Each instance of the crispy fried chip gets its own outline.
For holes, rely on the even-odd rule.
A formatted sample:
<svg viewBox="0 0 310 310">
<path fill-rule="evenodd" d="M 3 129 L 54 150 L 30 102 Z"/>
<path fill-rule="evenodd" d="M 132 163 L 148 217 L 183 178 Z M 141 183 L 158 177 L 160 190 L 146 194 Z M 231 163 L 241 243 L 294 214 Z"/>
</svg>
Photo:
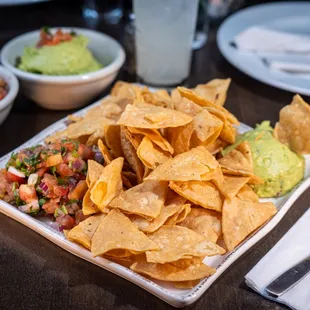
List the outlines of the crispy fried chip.
<svg viewBox="0 0 310 310">
<path fill-rule="evenodd" d="M 192 117 L 184 113 L 174 110 L 157 106 L 152 105 L 141 102 L 135 105 L 127 105 L 125 110 L 116 124 L 127 126 L 139 128 L 152 128 L 154 129 L 172 127 L 176 127 L 184 125 L 192 121 Z"/>
<path fill-rule="evenodd" d="M 134 271 L 141 274 L 146 275 L 155 279 L 166 281 L 180 282 L 196 280 L 210 276 L 216 272 L 216 269 L 208 266 L 201 262 L 191 264 L 186 268 L 180 268 L 168 263 L 164 264 L 158 264 L 148 263 L 145 259 L 140 261 L 136 262 L 129 268 Z"/>
<path fill-rule="evenodd" d="M 174 150 L 173 148 L 167 140 L 162 136 L 158 130 L 154 129 L 145 129 L 141 128 L 127 127 L 129 131 L 135 134 L 138 134 L 143 135 L 149 138 L 150 140 L 164 151 L 166 151 L 172 154 L 173 154 Z"/>
<path fill-rule="evenodd" d="M 117 197 L 113 199 L 109 206 L 111 208 L 117 208 L 128 214 L 135 214 L 149 219 L 153 219 L 157 217 L 160 213 L 165 201 L 167 192 L 167 182 L 153 181 L 146 181 L 122 193 Z"/>
<path fill-rule="evenodd" d="M 204 209 L 205 208 L 192 208 L 191 211 L 183 222 L 180 223 L 180 225 L 188 228 L 205 237 L 209 242 L 216 243 L 218 239 L 222 232 L 221 223 L 221 214 L 217 212 Z"/>
<path fill-rule="evenodd" d="M 290 147 L 294 151 L 299 154 L 310 154 L 310 108 L 309 104 L 304 101 L 301 96 L 295 95 L 292 100 L 291 104 L 286 106 L 281 109 L 279 122 L 276 124 L 274 132 L 276 139 Z"/>
<path fill-rule="evenodd" d="M 109 125 L 104 127 L 104 136 L 107 147 L 110 149 L 112 154 L 114 158 L 121 157 L 123 157 L 123 154 L 121 146 L 120 137 L 120 126 L 116 125 Z"/>
<path fill-rule="evenodd" d="M 224 175 L 224 177 L 223 181 L 214 180 L 213 182 L 216 186 L 219 191 L 227 198 L 234 198 L 243 186 L 249 182 L 250 178 L 251 177 L 246 177 L 230 175 Z"/>
<path fill-rule="evenodd" d="M 246 184 L 246 185 L 243 186 L 238 193 L 237 196 L 239 198 L 242 200 L 250 201 L 255 202 L 259 202 L 259 198 L 258 196 L 250 186 Z"/>
<path fill-rule="evenodd" d="M 200 84 L 196 86 L 193 90 L 196 94 L 205 99 L 218 105 L 223 106 L 226 100 L 228 88 L 229 88 L 231 81 L 230 77 L 229 79 L 214 79 L 209 82 L 205 84 Z"/>
<path fill-rule="evenodd" d="M 247 141 L 240 143 L 235 149 L 233 149 L 222 158 L 218 160 L 221 166 L 224 173 L 235 175 L 248 176 L 253 176 L 253 161 L 251 152 L 250 147 Z"/>
<path fill-rule="evenodd" d="M 88 189 L 85 194 L 83 198 L 82 205 L 82 211 L 84 215 L 89 215 L 97 213 L 100 211 L 98 208 L 90 198 L 91 194 L 90 193 L 92 188 L 95 183 L 96 182 L 93 182 Z"/>
<path fill-rule="evenodd" d="M 219 138 L 216 141 L 206 146 L 207 150 L 213 155 L 217 154 L 218 153 L 224 148 L 228 145 L 228 143 Z"/>
<path fill-rule="evenodd" d="M 127 127 L 123 127 L 122 129 L 126 137 L 130 142 L 134 148 L 136 150 L 137 150 L 143 138 L 143 136 L 139 134 L 135 134 L 130 131 L 129 131 Z"/>
<path fill-rule="evenodd" d="M 136 173 L 138 183 L 141 183 L 143 179 L 144 173 L 144 167 L 141 161 L 138 157 L 136 153 L 135 149 L 131 143 L 126 136 L 124 127 L 121 127 L 120 137 L 122 150 L 125 158 L 134 172 Z"/>
<path fill-rule="evenodd" d="M 98 142 L 98 147 L 104 159 L 104 165 L 106 165 L 112 162 L 113 160 L 113 158 L 105 144 L 99 139 Z"/>
<path fill-rule="evenodd" d="M 87 164 L 88 166 L 87 174 L 86 179 L 87 186 L 90 187 L 91 183 L 92 183 L 98 180 L 98 179 L 102 173 L 104 168 L 102 165 L 93 160 L 88 160 Z"/>
<path fill-rule="evenodd" d="M 138 226 L 139 230 L 140 230 L 146 233 L 151 233 L 155 231 L 165 224 L 166 221 L 175 214 L 181 212 L 184 205 L 186 201 L 186 199 L 182 197 L 177 195 L 172 195 L 174 196 L 169 199 L 168 197 L 165 204 L 162 208 L 160 213 L 154 220 L 150 221 L 144 218 L 139 216 L 135 216 L 130 219 Z"/>
<path fill-rule="evenodd" d="M 101 100 L 100 104 L 92 108 L 85 114 L 84 119 L 95 119 L 99 117 L 105 117 L 111 119 L 113 119 L 118 116 L 122 113 L 123 109 L 119 106 L 117 98 L 113 97 L 112 95 Z"/>
<path fill-rule="evenodd" d="M 223 235 L 225 243 L 229 251 L 231 251 L 242 241 L 251 233 L 262 225 L 272 217 L 277 211 L 277 210 L 273 203 L 269 202 L 263 203 L 259 203 L 248 201 L 242 200 L 236 197 L 230 200 L 225 200 L 223 208 L 222 219 L 222 223 Z"/>
<path fill-rule="evenodd" d="M 95 215 L 88 218 L 78 224 L 78 225 L 71 229 L 69 233 L 67 238 L 70 240 L 81 244 L 88 249 L 92 248 L 91 247 L 91 240 L 93 236 L 99 225 L 105 216 L 105 214 L 98 214 L 100 215 Z"/>
<path fill-rule="evenodd" d="M 169 153 L 163 151 L 155 145 L 152 142 L 147 136 L 145 136 L 139 146 L 137 150 L 137 154 L 139 158 L 142 162 L 147 168 L 154 169 L 158 166 L 166 161 L 171 157 Z"/>
<path fill-rule="evenodd" d="M 223 125 L 222 121 L 215 117 L 206 110 L 202 109 L 201 111 L 194 116 L 192 122 L 184 126 L 169 129 L 171 138 L 170 138 L 172 145 L 175 150 L 175 154 L 179 154 L 187 151 L 191 148 L 201 145 L 207 145 L 213 143 L 219 136 L 221 132 Z"/>
<path fill-rule="evenodd" d="M 205 208 L 221 212 L 223 203 L 219 192 L 211 182 L 203 181 L 196 181 L 174 182 L 169 182 L 169 187 L 180 195 L 184 197 L 192 202 Z"/>
<path fill-rule="evenodd" d="M 91 241 L 91 251 L 94 256 L 102 255 L 112 250 L 127 250 L 135 254 L 144 252 L 148 250 L 155 250 L 159 247 L 143 233 L 139 231 L 137 227 L 124 215 L 118 210 L 111 210 L 107 215 L 102 221 L 96 231 Z"/>
<path fill-rule="evenodd" d="M 198 180 L 208 180 L 212 179 L 217 175 L 216 177 L 221 177 L 222 175 L 219 168 L 219 165 L 215 158 L 207 151 L 205 147 L 196 147 L 187 152 L 178 155 L 168 160 L 164 163 L 159 166 L 154 170 L 151 173 L 146 179 L 153 180 L 181 181 Z"/>
<path fill-rule="evenodd" d="M 82 136 L 89 136 L 93 134 L 103 128 L 103 126 L 113 124 L 116 122 L 114 120 L 108 119 L 104 117 L 97 117 L 99 118 L 87 119 L 83 119 L 80 121 L 70 124 L 64 131 L 58 132 L 53 135 L 49 136 L 45 141 L 48 143 L 49 142 L 53 142 L 58 139 L 64 137 L 68 139 L 77 139 L 81 137 Z"/>
<path fill-rule="evenodd" d="M 169 217 L 165 223 L 165 225 L 169 225 L 172 226 L 177 224 L 185 220 L 188 214 L 190 213 L 191 209 L 191 205 L 189 204 L 184 204 L 181 209 L 176 213 L 170 217 Z"/>
<path fill-rule="evenodd" d="M 206 99 L 199 96 L 191 90 L 183 87 L 179 87 L 177 88 L 181 95 L 183 97 L 194 102 L 194 103 L 203 107 L 211 107 L 215 109 L 224 113 L 228 121 L 233 124 L 239 125 L 239 121 L 231 113 L 221 106 L 217 105 L 217 104 L 207 100 Z"/>
<path fill-rule="evenodd" d="M 203 108 L 193 102 L 192 101 L 180 96 L 180 94 L 176 89 L 176 93 L 179 95 L 179 99 L 175 104 L 175 109 L 179 111 L 183 112 L 192 116 L 193 117 L 203 110 Z"/>
<path fill-rule="evenodd" d="M 111 201 L 114 198 L 121 192 L 122 188 L 122 180 L 121 173 L 124 159 L 120 157 L 113 161 L 104 168 L 102 173 L 92 188 L 90 192 L 91 195 L 90 198 L 103 213 L 105 208 Z"/>
<path fill-rule="evenodd" d="M 193 288 L 197 285 L 199 284 L 200 280 L 190 280 L 192 281 L 187 281 L 175 282 L 174 284 L 175 288 L 182 289 L 189 289 Z"/>
<path fill-rule="evenodd" d="M 201 235 L 183 226 L 167 226 L 163 225 L 160 229 L 153 233 L 148 235 L 150 239 L 159 246 L 159 250 L 155 251 L 147 251 L 146 254 L 147 261 L 151 263 L 164 263 L 176 261 L 183 258 L 212 256 L 224 253 L 226 251 L 214 243 L 207 240 Z"/>
</svg>

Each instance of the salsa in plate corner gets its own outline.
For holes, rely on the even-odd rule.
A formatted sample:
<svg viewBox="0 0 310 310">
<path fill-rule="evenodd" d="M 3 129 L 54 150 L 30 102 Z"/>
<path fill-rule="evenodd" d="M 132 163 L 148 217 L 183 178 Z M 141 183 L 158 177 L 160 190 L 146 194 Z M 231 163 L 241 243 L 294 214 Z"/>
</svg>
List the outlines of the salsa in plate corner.
<svg viewBox="0 0 310 310">
<path fill-rule="evenodd" d="M 192 89 L 178 87 L 169 94 L 166 90 L 151 91 L 143 86 L 121 82 L 115 84 L 110 95 L 82 116 L 70 115 L 67 128 L 48 137 L 43 145 L 34 146 L 12 154 L 5 168 L 0 173 L 0 197 L 30 216 L 44 215 L 54 219 L 58 230 L 63 230 L 67 238 L 91 251 L 93 256 L 104 256 L 148 277 L 172 283 L 181 290 L 195 286 L 199 280 L 215 273 L 217 269 L 204 263 L 204 258 L 224 254 L 234 250 L 242 241 L 276 214 L 277 210 L 273 202 L 262 202 L 259 198 L 280 197 L 292 190 L 304 177 L 305 163 L 303 155 L 309 153 L 310 106 L 297 94 L 291 104 L 281 109 L 279 121 L 274 130 L 268 121 L 263 122 L 254 129 L 242 135 L 238 133 L 239 120 L 224 107 L 230 80 L 216 79 Z"/>
</svg>

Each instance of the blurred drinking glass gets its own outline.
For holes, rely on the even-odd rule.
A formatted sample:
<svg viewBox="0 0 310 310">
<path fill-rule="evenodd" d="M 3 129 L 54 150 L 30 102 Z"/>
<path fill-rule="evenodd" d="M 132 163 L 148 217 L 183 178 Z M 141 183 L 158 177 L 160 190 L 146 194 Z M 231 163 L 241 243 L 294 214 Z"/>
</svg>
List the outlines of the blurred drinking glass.
<svg viewBox="0 0 310 310">
<path fill-rule="evenodd" d="M 198 0 L 134 0 L 135 28 L 135 38 L 137 69 L 137 73 L 144 83 L 156 86 L 173 86 L 181 83 L 189 76 L 190 70 L 192 46 L 196 23 L 198 4 Z"/>
</svg>

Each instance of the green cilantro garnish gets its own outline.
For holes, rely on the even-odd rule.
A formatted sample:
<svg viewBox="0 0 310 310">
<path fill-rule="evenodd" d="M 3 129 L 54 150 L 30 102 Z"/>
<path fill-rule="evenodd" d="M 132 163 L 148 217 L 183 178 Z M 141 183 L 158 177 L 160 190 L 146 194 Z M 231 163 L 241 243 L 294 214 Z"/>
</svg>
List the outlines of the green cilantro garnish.
<svg viewBox="0 0 310 310">
<path fill-rule="evenodd" d="M 53 175 L 56 177 L 56 168 L 57 167 L 53 166 L 51 167 L 50 168 L 50 169 Z"/>
<path fill-rule="evenodd" d="M 69 201 L 68 199 L 67 205 L 69 205 L 75 203 L 79 203 L 79 199 L 70 199 Z"/>
<path fill-rule="evenodd" d="M 45 26 L 40 29 L 47 34 L 51 34 L 50 30 L 48 26 Z"/>
<path fill-rule="evenodd" d="M 63 204 L 62 206 L 56 209 L 54 213 L 54 216 L 55 218 L 63 214 L 68 214 L 68 212 L 65 206 Z"/>
<path fill-rule="evenodd" d="M 48 200 L 44 198 L 40 198 L 42 199 L 39 199 L 39 206 L 42 207 L 47 201 Z"/>
<path fill-rule="evenodd" d="M 57 178 L 57 183 L 60 185 L 66 185 L 67 183 L 67 179 L 65 178 Z"/>
</svg>

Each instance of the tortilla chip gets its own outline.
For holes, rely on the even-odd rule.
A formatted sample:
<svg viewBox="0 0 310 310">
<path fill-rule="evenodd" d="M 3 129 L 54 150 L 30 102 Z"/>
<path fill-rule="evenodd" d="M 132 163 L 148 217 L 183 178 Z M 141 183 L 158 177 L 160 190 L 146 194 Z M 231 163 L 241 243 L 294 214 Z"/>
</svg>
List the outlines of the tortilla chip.
<svg viewBox="0 0 310 310">
<path fill-rule="evenodd" d="M 90 196 L 91 196 L 91 192 L 92 186 L 96 183 L 94 182 L 93 182 L 88 189 L 85 194 L 83 198 L 82 205 L 82 211 L 84 215 L 89 215 L 94 214 L 100 212 L 100 211 L 98 208 L 91 199 Z"/>
<path fill-rule="evenodd" d="M 207 209 L 215 210 L 216 211 L 221 212 L 223 203 L 219 192 L 212 183 L 205 181 L 197 181 L 175 182 L 169 182 L 169 187 L 180 195 L 189 200 L 195 204 L 199 205 Z"/>
<path fill-rule="evenodd" d="M 185 227 L 179 226 L 166 226 L 164 225 L 154 233 L 147 236 L 159 246 L 159 250 L 155 251 L 146 251 L 146 260 L 151 263 L 161 263 L 161 264 L 175 261 L 184 258 L 212 256 L 224 253 L 225 250 L 213 243 L 207 240 L 201 235 Z"/>
<path fill-rule="evenodd" d="M 117 208 L 128 214 L 133 214 L 141 216 L 149 219 L 153 219 L 157 217 L 161 211 L 165 201 L 167 192 L 167 183 L 158 181 L 146 181 L 130 189 L 123 192 L 119 196 L 112 200 L 109 206 L 111 208 Z"/>
<path fill-rule="evenodd" d="M 239 125 L 239 121 L 231 113 L 221 106 L 218 105 L 199 96 L 191 90 L 183 87 L 179 87 L 177 88 L 180 93 L 182 97 L 187 98 L 187 99 L 192 101 L 196 104 L 203 107 L 211 107 L 224 113 L 228 121 L 233 124 Z"/>
<path fill-rule="evenodd" d="M 127 127 L 129 131 L 135 134 L 138 134 L 143 135 L 149 138 L 150 140 L 164 151 L 166 151 L 170 153 L 171 154 L 173 154 L 174 150 L 173 148 L 167 140 L 163 137 L 162 136 L 158 130 L 154 129 L 145 129 L 141 128 Z"/>
<path fill-rule="evenodd" d="M 179 111 L 183 112 L 192 116 L 193 117 L 202 111 L 203 109 L 202 107 L 187 99 L 183 97 L 181 97 L 178 91 L 176 91 L 180 97 L 179 101 L 176 103 L 175 104 L 175 109 Z"/>
<path fill-rule="evenodd" d="M 98 214 L 100 215 L 95 215 L 88 218 L 78 224 L 78 225 L 71 229 L 69 233 L 67 238 L 72 241 L 82 244 L 85 247 L 90 250 L 91 246 L 91 240 L 100 223 L 106 215 L 104 214 Z"/>
<path fill-rule="evenodd" d="M 145 136 L 139 146 L 137 150 L 137 154 L 139 158 L 145 166 L 151 169 L 154 169 L 158 166 L 166 161 L 171 157 L 169 153 L 163 151 L 152 143 L 152 141 L 146 136 Z"/>
<path fill-rule="evenodd" d="M 168 263 L 164 264 L 157 264 L 149 263 L 145 260 L 143 261 L 136 262 L 129 268 L 136 272 L 150 277 L 159 280 L 167 281 L 180 282 L 196 280 L 210 276 L 216 272 L 216 269 L 208 266 L 201 262 L 189 265 L 187 268 L 180 268 Z"/>
<path fill-rule="evenodd" d="M 205 208 L 192 208 L 191 211 L 183 222 L 180 223 L 180 225 L 192 230 L 206 238 L 209 242 L 216 243 L 218 239 L 222 232 L 221 223 L 221 214 L 217 212 L 204 209 Z"/>
<path fill-rule="evenodd" d="M 209 82 L 205 84 L 200 84 L 196 86 L 193 90 L 196 94 L 202 97 L 208 101 L 212 102 L 220 106 L 223 106 L 226 100 L 228 88 L 229 88 L 231 81 L 230 77 L 229 79 L 214 79 Z"/>
<path fill-rule="evenodd" d="M 276 139 L 290 147 L 290 149 L 299 154 L 310 154 L 310 108 L 309 104 L 304 101 L 301 96 L 295 95 L 290 105 L 288 105 L 281 109 L 280 113 L 279 122 L 276 124 L 274 132 Z"/>
<path fill-rule="evenodd" d="M 68 139 L 77 139 L 82 136 L 89 136 L 93 134 L 103 128 L 103 126 L 113 124 L 116 122 L 114 120 L 108 119 L 104 117 L 99 117 L 97 118 L 87 119 L 83 119 L 80 121 L 70 124 L 64 131 L 58 132 L 53 135 L 49 136 L 45 141 L 48 143 L 49 142 L 53 142 L 58 139 L 64 137 Z"/>
<path fill-rule="evenodd" d="M 127 138 L 130 142 L 134 148 L 136 150 L 137 150 L 143 138 L 143 136 L 138 134 L 134 134 L 130 131 L 129 131 L 127 127 L 123 127 L 122 129 Z"/>
<path fill-rule="evenodd" d="M 175 282 L 174 284 L 175 288 L 180 289 L 189 289 L 193 288 L 197 285 L 199 284 L 200 280 L 193 280 L 191 281 L 187 281 Z"/>
<path fill-rule="evenodd" d="M 165 224 L 166 221 L 175 214 L 179 213 L 182 209 L 186 201 L 186 199 L 177 195 L 172 195 L 174 196 L 169 199 L 168 197 L 165 204 L 162 208 L 159 215 L 154 219 L 152 221 L 148 221 L 148 220 L 142 217 L 138 216 L 131 217 L 131 220 L 138 226 L 139 230 L 140 230 L 146 233 L 151 233 L 155 231 Z M 170 196 L 169 193 L 168 196 Z"/>
<path fill-rule="evenodd" d="M 196 147 L 187 152 L 178 155 L 168 160 L 159 166 L 154 170 L 151 173 L 146 179 L 151 180 L 181 181 L 198 180 L 200 181 L 213 179 L 218 172 L 217 177 L 222 176 L 219 164 L 213 156 L 207 151 L 205 147 Z"/>
<path fill-rule="evenodd" d="M 124 159 L 120 157 L 113 161 L 104 168 L 102 173 L 92 188 L 90 192 L 91 194 L 90 198 L 103 213 L 106 206 L 118 195 L 119 195 L 122 190 L 122 180 L 121 173 L 123 165 Z"/>
<path fill-rule="evenodd" d="M 117 81 L 114 85 L 111 91 L 111 95 L 116 97 L 119 98 L 127 98 L 132 100 L 135 98 L 136 98 L 137 93 L 141 91 L 141 87 L 137 85 L 132 83 L 128 83 L 123 81 Z"/>
<path fill-rule="evenodd" d="M 102 173 L 104 168 L 102 165 L 93 160 L 88 160 L 87 163 L 88 169 L 87 171 L 86 182 L 89 188 L 91 184 L 92 183 L 98 180 L 98 179 Z"/>
<path fill-rule="evenodd" d="M 175 127 L 182 126 L 192 121 L 192 117 L 184 113 L 178 111 L 165 108 L 144 103 L 139 103 L 135 105 L 127 105 L 125 110 L 116 124 L 127 126 L 139 128 L 151 128 L 156 129 L 160 128 Z"/>
<path fill-rule="evenodd" d="M 102 255 L 112 250 L 127 250 L 131 252 L 138 253 L 142 253 L 148 250 L 155 250 L 159 247 L 143 233 L 139 231 L 137 227 L 124 215 L 118 210 L 111 210 L 107 215 L 101 222 L 94 235 L 91 241 L 91 251 L 94 256 Z"/>
<path fill-rule="evenodd" d="M 240 190 L 236 196 L 242 200 L 250 201 L 255 202 L 259 202 L 259 198 L 257 194 L 254 191 L 249 185 L 244 185 Z"/>
<path fill-rule="evenodd" d="M 89 136 L 85 144 L 87 145 L 85 146 L 92 146 L 97 144 L 99 139 L 104 139 L 104 127 L 101 128 L 97 130 L 92 134 Z"/>
<path fill-rule="evenodd" d="M 141 183 L 143 180 L 144 171 L 144 167 L 141 161 L 138 157 L 136 153 L 135 149 L 131 143 L 126 136 L 124 127 L 121 127 L 120 137 L 122 150 L 125 158 L 134 172 L 136 173 L 138 183 Z"/>
<path fill-rule="evenodd" d="M 168 136 L 172 146 L 174 150 L 174 155 L 177 155 L 182 153 L 187 152 L 190 150 L 190 142 L 194 131 L 194 127 L 192 123 L 193 122 L 189 123 L 189 124 L 175 128 L 169 128 L 168 131 Z"/>
<path fill-rule="evenodd" d="M 98 147 L 104 159 L 104 164 L 105 166 L 109 164 L 113 161 L 113 158 L 105 144 L 99 139 L 98 142 Z"/>
<path fill-rule="evenodd" d="M 259 203 L 248 201 L 242 200 L 236 197 L 230 200 L 225 200 L 223 208 L 222 219 L 222 223 L 223 235 L 225 243 L 229 251 L 231 251 L 250 234 L 270 219 L 277 211 L 277 210 L 273 203 L 269 202 L 263 203 Z"/>
<path fill-rule="evenodd" d="M 235 197 L 240 190 L 245 184 L 249 182 L 250 178 L 251 177 L 246 177 L 230 175 L 224 175 L 224 177 L 223 181 L 219 181 L 215 180 L 213 182 L 216 186 L 219 191 L 227 198 L 231 199 Z"/>
<path fill-rule="evenodd" d="M 171 226 L 175 225 L 185 220 L 188 214 L 190 213 L 191 209 L 191 205 L 189 204 L 184 204 L 181 209 L 176 213 L 168 218 L 164 225 Z"/>
<path fill-rule="evenodd" d="M 207 145 L 206 147 L 209 152 L 213 155 L 217 154 L 218 153 L 224 148 L 228 145 L 228 143 L 219 138 L 217 140 L 212 143 Z"/>
<path fill-rule="evenodd" d="M 218 160 L 222 168 L 222 171 L 227 174 L 246 176 L 253 176 L 253 162 L 252 155 L 249 144 L 246 140 L 240 144 L 234 149 L 232 150 L 223 157 Z"/>
<path fill-rule="evenodd" d="M 104 127 L 104 136 L 107 147 L 110 149 L 112 154 L 114 158 L 123 157 L 123 154 L 121 146 L 120 137 L 120 126 L 114 125 L 109 125 Z"/>
<path fill-rule="evenodd" d="M 85 114 L 84 119 L 95 119 L 99 117 L 105 117 L 110 119 L 114 119 L 122 113 L 123 109 L 119 106 L 117 98 L 110 96 L 107 97 L 101 100 L 100 104 L 88 110 L 89 111 Z"/>
<path fill-rule="evenodd" d="M 140 98 L 138 99 L 141 99 L 146 103 L 154 105 L 172 109 L 174 108 L 173 102 L 168 93 L 166 89 L 160 89 L 152 93 L 149 89 L 145 88 L 144 89 L 140 91 Z"/>
</svg>

